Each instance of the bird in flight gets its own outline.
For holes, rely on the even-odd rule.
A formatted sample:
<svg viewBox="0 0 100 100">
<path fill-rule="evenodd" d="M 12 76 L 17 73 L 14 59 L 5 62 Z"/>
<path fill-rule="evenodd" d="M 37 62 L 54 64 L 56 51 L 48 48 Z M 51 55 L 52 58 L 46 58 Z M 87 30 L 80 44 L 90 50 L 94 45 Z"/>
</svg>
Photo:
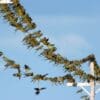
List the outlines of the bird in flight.
<svg viewBox="0 0 100 100">
<path fill-rule="evenodd" d="M 47 89 L 44 87 L 40 88 L 34 88 L 36 96 L 37 95 L 39 95 L 41 91 Z"/>
</svg>

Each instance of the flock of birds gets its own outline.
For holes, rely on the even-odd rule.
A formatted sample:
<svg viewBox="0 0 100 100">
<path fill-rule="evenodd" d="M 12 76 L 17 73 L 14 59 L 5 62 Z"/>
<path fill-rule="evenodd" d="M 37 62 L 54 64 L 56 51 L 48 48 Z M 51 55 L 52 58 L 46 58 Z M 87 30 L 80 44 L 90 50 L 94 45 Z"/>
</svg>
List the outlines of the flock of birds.
<svg viewBox="0 0 100 100">
<path fill-rule="evenodd" d="M 30 67 L 29 66 L 25 64 L 24 67 L 25 72 L 23 74 L 21 70 L 20 64 L 16 64 L 16 62 L 8 58 L 1 52 L 0 53 L 0 57 L 6 62 L 5 67 L 5 69 L 9 68 L 17 70 L 17 71 L 18 72 L 13 74 L 14 77 L 18 77 L 20 80 L 23 75 L 25 76 L 23 77 L 32 77 L 32 80 L 33 82 L 43 80 L 48 80 L 56 84 L 63 84 L 66 80 L 71 82 L 75 83 L 75 80 L 73 76 L 79 76 L 82 80 L 86 81 L 86 80 L 88 81 L 92 79 L 97 80 L 95 81 L 99 80 L 100 82 L 100 67 L 97 63 L 94 55 L 90 55 L 80 60 L 69 61 L 68 59 L 63 57 L 58 53 L 56 53 L 57 51 L 57 49 L 54 44 L 50 43 L 48 38 L 44 37 L 43 36 L 42 32 L 39 30 L 34 32 L 33 30 L 36 28 L 36 25 L 33 21 L 32 23 L 32 18 L 27 14 L 24 8 L 20 3 L 19 0 L 12 0 L 13 4 L 5 5 L 0 5 L 0 12 L 5 20 L 12 26 L 15 27 L 16 30 L 19 30 L 24 33 L 28 33 L 29 34 L 25 36 L 23 40 L 24 44 L 27 45 L 28 48 L 33 48 L 37 51 L 41 51 L 40 55 L 44 56 L 45 58 L 51 62 L 53 62 L 56 64 L 54 65 L 59 65 L 63 66 L 65 72 L 67 71 L 72 74 L 67 74 L 63 76 L 51 78 L 52 77 L 47 77 L 48 74 L 40 75 L 42 74 L 36 74 L 36 75 L 32 72 Z M 95 73 L 96 77 L 91 76 L 93 75 L 88 74 L 81 69 L 81 65 L 87 62 L 94 61 L 95 65 Z M 34 88 L 36 94 L 38 95 L 41 91 L 47 89 L 44 87 L 36 87 L 38 88 Z"/>
</svg>

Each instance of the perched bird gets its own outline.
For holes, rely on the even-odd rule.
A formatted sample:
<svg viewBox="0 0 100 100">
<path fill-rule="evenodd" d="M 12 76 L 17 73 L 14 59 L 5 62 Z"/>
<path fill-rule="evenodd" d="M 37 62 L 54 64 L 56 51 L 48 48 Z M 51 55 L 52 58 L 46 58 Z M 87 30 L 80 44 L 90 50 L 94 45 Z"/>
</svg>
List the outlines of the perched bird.
<svg viewBox="0 0 100 100">
<path fill-rule="evenodd" d="M 28 72 L 32 69 L 27 65 L 25 64 L 24 66 L 25 72 Z"/>
<path fill-rule="evenodd" d="M 40 42 L 31 34 L 27 35 L 23 40 L 24 43 L 26 43 L 24 44 L 28 46 L 28 48 L 32 47 L 36 47 L 40 45 Z"/>
<path fill-rule="evenodd" d="M 12 60 L 4 56 L 3 55 L 3 60 L 6 62 L 5 67 L 8 68 L 9 67 L 10 68 L 17 69 L 20 74 L 20 65 L 15 63 L 16 62 Z"/>
<path fill-rule="evenodd" d="M 35 75 L 32 77 L 32 81 L 35 82 L 36 81 L 45 80 L 45 77 L 49 74 L 40 75 L 42 74 L 36 74 L 38 75 Z"/>
<path fill-rule="evenodd" d="M 47 89 L 44 87 L 40 88 L 34 88 L 36 96 L 37 95 L 39 95 L 41 91 Z"/>
<path fill-rule="evenodd" d="M 49 39 L 45 37 L 41 39 L 40 42 L 41 42 L 45 45 L 49 45 L 51 43 L 47 42 L 49 41 Z"/>
<path fill-rule="evenodd" d="M 15 61 L 11 60 L 4 56 L 3 55 L 3 59 L 6 63 L 5 66 L 7 69 L 10 65 L 11 66 L 15 64 Z"/>
<path fill-rule="evenodd" d="M 8 65 L 8 66 L 12 65 L 16 62 L 12 60 L 11 60 L 4 56 L 3 55 L 3 59 Z"/>
<path fill-rule="evenodd" d="M 27 73 L 23 74 L 26 76 L 24 77 L 29 77 L 34 75 L 34 73 L 32 72 Z"/>
<path fill-rule="evenodd" d="M 49 74 L 47 73 L 41 76 L 43 77 L 43 78 L 47 76 Z"/>
<path fill-rule="evenodd" d="M 40 30 L 38 31 L 33 33 L 33 34 L 35 38 L 39 38 L 43 35 Z"/>
<path fill-rule="evenodd" d="M 41 50 L 43 47 L 43 45 L 41 45 L 37 47 L 36 50 L 37 51 Z"/>
<path fill-rule="evenodd" d="M 0 56 L 4 55 L 2 54 L 4 53 L 0 51 Z"/>
<path fill-rule="evenodd" d="M 20 79 L 22 75 L 21 73 L 14 73 L 13 75 L 14 77 L 18 77 Z"/>
<path fill-rule="evenodd" d="M 100 83 L 100 77 L 96 77 L 95 81 L 96 79 L 96 82 Z"/>
<path fill-rule="evenodd" d="M 64 78 L 62 77 L 57 77 L 57 82 L 60 84 L 64 83 Z"/>
</svg>

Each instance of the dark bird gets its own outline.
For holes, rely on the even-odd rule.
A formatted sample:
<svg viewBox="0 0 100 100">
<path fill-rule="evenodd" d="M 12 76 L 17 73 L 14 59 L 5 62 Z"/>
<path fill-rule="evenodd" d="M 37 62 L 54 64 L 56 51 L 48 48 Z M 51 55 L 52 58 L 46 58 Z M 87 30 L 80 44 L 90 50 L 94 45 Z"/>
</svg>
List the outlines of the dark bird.
<svg viewBox="0 0 100 100">
<path fill-rule="evenodd" d="M 47 76 L 49 74 L 47 73 L 41 76 L 43 77 L 43 78 Z"/>
<path fill-rule="evenodd" d="M 26 76 L 24 77 L 29 77 L 34 75 L 33 72 L 29 72 L 31 73 L 27 73 L 23 74 Z"/>
<path fill-rule="evenodd" d="M 25 63 L 24 68 L 26 72 L 28 72 L 32 69 L 27 65 Z"/>
<path fill-rule="evenodd" d="M 20 79 L 22 75 L 21 73 L 14 73 L 13 75 L 14 77 L 18 77 Z"/>
<path fill-rule="evenodd" d="M 2 54 L 4 53 L 0 51 L 0 56 L 4 55 Z"/>
<path fill-rule="evenodd" d="M 36 96 L 37 95 L 39 95 L 41 91 L 41 90 L 45 90 L 47 88 L 43 87 L 41 88 L 34 88 Z"/>
</svg>

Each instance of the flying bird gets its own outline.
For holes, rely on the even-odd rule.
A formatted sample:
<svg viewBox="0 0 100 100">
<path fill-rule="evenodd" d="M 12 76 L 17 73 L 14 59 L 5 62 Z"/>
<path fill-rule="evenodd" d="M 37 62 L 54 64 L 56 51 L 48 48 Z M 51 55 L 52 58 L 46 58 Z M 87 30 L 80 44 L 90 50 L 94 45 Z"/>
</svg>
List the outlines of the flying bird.
<svg viewBox="0 0 100 100">
<path fill-rule="evenodd" d="M 41 91 L 47 89 L 44 87 L 40 88 L 34 88 L 36 96 L 37 95 L 39 95 Z"/>
</svg>

